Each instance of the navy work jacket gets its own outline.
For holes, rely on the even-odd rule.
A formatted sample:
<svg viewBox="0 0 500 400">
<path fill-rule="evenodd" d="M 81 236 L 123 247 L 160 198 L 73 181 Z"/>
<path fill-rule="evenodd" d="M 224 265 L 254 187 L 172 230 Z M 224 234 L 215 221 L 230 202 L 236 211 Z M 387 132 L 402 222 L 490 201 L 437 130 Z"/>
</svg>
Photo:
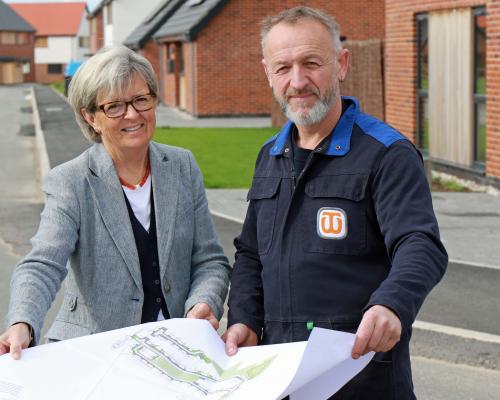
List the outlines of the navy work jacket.
<svg viewBox="0 0 500 400">
<path fill-rule="evenodd" d="M 310 332 L 306 324 L 355 333 L 364 312 L 372 305 L 383 305 L 394 311 L 402 322 L 403 331 L 401 340 L 391 352 L 376 354 L 370 365 L 349 384 L 337 398 L 364 398 L 362 392 L 371 399 L 414 399 L 409 358 L 409 343 L 412 323 L 427 294 L 443 275 L 447 264 L 447 254 L 440 240 L 438 227 L 420 153 L 404 136 L 383 122 L 361 112 L 356 98 L 343 97 L 344 112 L 329 137 L 312 151 L 303 171 L 297 176 L 294 170 L 291 143 L 294 125 L 289 121 L 278 134 L 264 145 L 257 158 L 252 185 L 248 193 L 249 205 L 241 235 L 235 239 L 236 259 L 232 275 L 229 302 L 229 325 L 243 323 L 252 328 L 261 338 L 262 345 L 307 340 Z"/>
</svg>

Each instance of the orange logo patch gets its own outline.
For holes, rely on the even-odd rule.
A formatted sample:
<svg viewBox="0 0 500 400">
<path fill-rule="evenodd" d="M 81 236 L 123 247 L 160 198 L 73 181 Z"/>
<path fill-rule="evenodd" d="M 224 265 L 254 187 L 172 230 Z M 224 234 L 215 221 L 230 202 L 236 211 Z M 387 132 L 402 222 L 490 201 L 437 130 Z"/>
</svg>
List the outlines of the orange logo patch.
<svg viewBox="0 0 500 400">
<path fill-rule="evenodd" d="M 344 239 L 347 234 L 347 218 L 346 214 L 344 210 L 337 208 L 325 207 L 318 210 L 317 217 L 317 230 L 318 234 L 321 238 L 328 239 Z"/>
</svg>

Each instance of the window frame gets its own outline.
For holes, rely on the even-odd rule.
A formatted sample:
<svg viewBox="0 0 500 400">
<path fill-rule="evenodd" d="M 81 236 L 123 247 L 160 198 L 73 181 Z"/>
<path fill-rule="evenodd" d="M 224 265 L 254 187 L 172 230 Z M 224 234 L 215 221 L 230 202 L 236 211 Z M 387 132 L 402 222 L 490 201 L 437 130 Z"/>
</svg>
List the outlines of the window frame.
<svg viewBox="0 0 500 400">
<path fill-rule="evenodd" d="M 473 7 L 474 24 L 473 39 L 473 108 L 474 106 L 473 115 L 473 141 L 474 145 L 473 152 L 473 168 L 483 171 L 485 170 L 486 156 L 484 160 L 479 160 L 479 139 L 478 124 L 479 114 L 478 109 L 480 105 L 486 105 L 487 98 L 487 94 L 483 94 L 477 93 L 477 71 L 478 65 L 477 58 L 477 17 L 487 15 L 486 8 L 485 6 Z M 485 85 L 487 85 L 487 77 L 485 73 Z M 485 149 L 487 143 L 485 140 Z M 485 67 L 486 65 L 486 58 L 485 60 Z M 485 29 L 487 31 L 487 25 Z"/>
<path fill-rule="evenodd" d="M 51 63 L 47 64 L 47 74 L 50 75 L 59 75 L 63 73 L 63 64 L 57 63 Z M 56 66 L 60 67 L 58 68 L 59 72 L 51 71 L 51 68 L 57 67 Z"/>
<path fill-rule="evenodd" d="M 422 21 L 426 21 L 427 37 L 428 41 L 428 13 L 419 13 L 415 15 L 416 30 L 415 28 L 416 58 L 416 77 L 415 81 L 416 83 L 416 123 L 415 142 L 417 146 L 424 155 L 429 155 L 429 148 L 423 148 L 424 140 L 425 123 L 423 123 L 423 114 L 425 111 L 421 104 L 425 101 L 428 101 L 428 89 L 422 89 L 421 80 L 422 76 L 421 63 L 422 55 L 420 51 L 420 41 L 421 35 L 420 24 Z M 427 79 L 429 78 L 427 73 Z M 427 70 L 428 72 L 428 65 Z"/>
</svg>

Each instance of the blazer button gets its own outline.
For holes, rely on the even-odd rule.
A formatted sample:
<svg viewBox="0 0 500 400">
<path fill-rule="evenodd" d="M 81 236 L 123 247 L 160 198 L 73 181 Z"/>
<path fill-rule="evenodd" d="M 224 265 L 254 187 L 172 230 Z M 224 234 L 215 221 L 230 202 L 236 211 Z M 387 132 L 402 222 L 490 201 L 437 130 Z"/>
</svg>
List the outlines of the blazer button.
<svg viewBox="0 0 500 400">
<path fill-rule="evenodd" d="M 68 306 L 70 311 L 74 311 L 76 308 L 76 304 L 77 302 L 76 297 L 72 297 L 70 301 Z"/>
<path fill-rule="evenodd" d="M 168 281 L 166 281 L 164 285 L 164 290 L 165 292 L 169 292 L 171 288 L 171 287 Z"/>
</svg>

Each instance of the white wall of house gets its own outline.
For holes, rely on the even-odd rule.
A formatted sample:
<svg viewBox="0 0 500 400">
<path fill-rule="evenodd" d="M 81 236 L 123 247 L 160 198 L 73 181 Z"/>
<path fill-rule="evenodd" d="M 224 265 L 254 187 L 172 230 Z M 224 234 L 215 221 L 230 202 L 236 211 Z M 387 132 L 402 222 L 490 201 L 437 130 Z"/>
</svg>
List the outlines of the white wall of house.
<svg viewBox="0 0 500 400">
<path fill-rule="evenodd" d="M 112 24 L 107 24 L 108 19 L 107 17 L 108 7 L 103 7 L 104 33 L 105 38 L 104 40 L 105 46 L 117 44 L 121 44 L 136 27 L 147 17 L 152 13 L 163 0 L 150 0 L 146 1 L 128 0 L 114 0 L 112 3 Z"/>
<path fill-rule="evenodd" d="M 49 36 L 47 42 L 48 47 L 35 48 L 34 56 L 36 64 L 60 64 L 69 62 L 71 60 L 72 54 L 73 43 L 74 37 L 68 36 Z"/>
<path fill-rule="evenodd" d="M 89 22 L 86 18 L 86 14 L 83 12 L 77 36 L 49 36 L 47 39 L 47 47 L 39 47 L 35 48 L 35 64 L 66 64 L 72 60 L 84 60 L 86 55 L 90 52 L 89 47 L 80 47 L 79 37 L 89 37 L 90 31 L 89 26 Z"/>
<path fill-rule="evenodd" d="M 87 18 L 87 14 L 85 11 L 82 15 L 82 17 L 77 35 L 77 36 L 73 42 L 73 50 L 72 48 L 73 59 L 83 61 L 90 52 L 88 45 L 84 47 L 80 47 L 80 43 L 79 37 L 85 37 L 88 44 L 89 43 L 90 27 L 89 21 Z"/>
<path fill-rule="evenodd" d="M 110 46 L 114 44 L 115 44 L 114 39 L 114 24 L 105 24 L 104 27 L 104 46 Z"/>
</svg>

